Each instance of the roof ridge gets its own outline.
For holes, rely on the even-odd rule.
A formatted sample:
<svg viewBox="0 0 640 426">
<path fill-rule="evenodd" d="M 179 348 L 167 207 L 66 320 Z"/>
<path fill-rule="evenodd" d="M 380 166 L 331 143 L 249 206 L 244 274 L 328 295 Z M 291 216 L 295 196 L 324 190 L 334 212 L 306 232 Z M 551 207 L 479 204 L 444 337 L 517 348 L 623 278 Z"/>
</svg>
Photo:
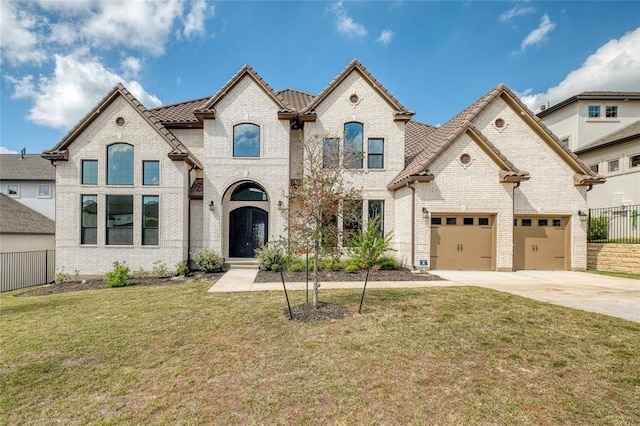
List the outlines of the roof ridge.
<svg viewBox="0 0 640 426">
<path fill-rule="evenodd" d="M 292 88 L 284 88 L 286 89 L 282 89 L 277 92 L 278 93 L 286 91 L 293 91 L 304 94 L 313 97 L 318 96 L 310 92 Z"/>
<path fill-rule="evenodd" d="M 195 98 L 188 100 L 173 103 L 159 106 L 154 108 L 150 108 L 147 110 L 151 111 L 155 111 L 167 108 L 175 107 L 181 105 L 187 104 L 193 102 L 206 100 L 210 98 L 210 96 L 204 96 L 206 97 Z"/>
</svg>

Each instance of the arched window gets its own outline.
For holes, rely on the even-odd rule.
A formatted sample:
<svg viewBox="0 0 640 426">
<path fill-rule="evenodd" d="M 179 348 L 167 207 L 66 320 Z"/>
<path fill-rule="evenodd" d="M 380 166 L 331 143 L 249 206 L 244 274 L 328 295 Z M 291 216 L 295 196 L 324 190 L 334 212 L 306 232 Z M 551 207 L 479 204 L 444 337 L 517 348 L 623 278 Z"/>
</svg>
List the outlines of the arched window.
<svg viewBox="0 0 640 426">
<path fill-rule="evenodd" d="M 344 124 L 344 159 L 343 163 L 345 168 L 352 169 L 358 169 L 363 168 L 363 124 L 356 122 L 350 122 Z"/>
<path fill-rule="evenodd" d="M 233 131 L 233 157 L 260 157 L 260 127 L 254 124 L 248 123 L 245 123 L 234 126 Z"/>
<path fill-rule="evenodd" d="M 107 146 L 107 185 L 133 185 L 134 181 L 134 149 L 133 145 L 122 143 L 118 143 Z"/>
<path fill-rule="evenodd" d="M 268 201 L 266 191 L 258 185 L 254 183 L 243 183 L 236 188 L 233 192 L 231 196 L 231 201 Z"/>
</svg>

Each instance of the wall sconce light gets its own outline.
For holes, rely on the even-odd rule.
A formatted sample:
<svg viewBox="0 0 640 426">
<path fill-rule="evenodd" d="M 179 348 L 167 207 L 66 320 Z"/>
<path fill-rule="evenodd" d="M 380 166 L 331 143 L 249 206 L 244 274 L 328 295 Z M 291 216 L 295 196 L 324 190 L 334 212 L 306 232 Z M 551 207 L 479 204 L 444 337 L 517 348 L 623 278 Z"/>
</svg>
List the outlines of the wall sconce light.
<svg viewBox="0 0 640 426">
<path fill-rule="evenodd" d="M 209 205 L 209 209 L 210 211 L 214 211 L 214 201 L 212 201 L 214 200 L 210 201 Z"/>
<path fill-rule="evenodd" d="M 586 221 L 588 216 L 587 212 L 582 210 L 579 210 L 578 213 L 578 215 L 582 221 Z"/>
<path fill-rule="evenodd" d="M 422 213 L 424 218 L 427 218 L 429 214 L 429 212 L 427 208 L 426 207 L 422 207 Z"/>
</svg>

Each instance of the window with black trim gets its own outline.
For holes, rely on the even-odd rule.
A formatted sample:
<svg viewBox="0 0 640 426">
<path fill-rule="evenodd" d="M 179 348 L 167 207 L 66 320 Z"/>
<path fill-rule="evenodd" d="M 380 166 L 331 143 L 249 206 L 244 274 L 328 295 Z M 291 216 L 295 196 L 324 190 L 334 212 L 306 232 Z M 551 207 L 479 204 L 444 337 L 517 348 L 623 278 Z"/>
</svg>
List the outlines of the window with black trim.
<svg viewBox="0 0 640 426">
<path fill-rule="evenodd" d="M 82 177 L 81 182 L 84 185 L 98 185 L 98 160 L 81 160 Z"/>
<path fill-rule="evenodd" d="M 134 181 L 134 149 L 133 145 L 122 143 L 118 143 L 107 146 L 107 185 L 133 185 Z"/>
<path fill-rule="evenodd" d="M 143 185 L 160 185 L 160 168 L 159 161 L 143 161 Z"/>
<path fill-rule="evenodd" d="M 129 195 L 106 195 L 106 216 L 107 220 L 106 227 L 106 245 L 133 245 L 133 217 L 134 211 L 133 196 Z"/>
<path fill-rule="evenodd" d="M 368 138 L 367 157 L 367 168 L 372 169 L 380 169 L 384 168 L 384 138 Z"/>
<path fill-rule="evenodd" d="M 142 209 L 143 213 L 142 222 L 142 245 L 158 245 L 159 237 L 159 196 L 155 195 L 146 195 L 142 197 Z"/>
<path fill-rule="evenodd" d="M 81 244 L 86 245 L 93 245 L 97 244 L 97 217 L 98 199 L 97 195 L 81 195 Z"/>
<path fill-rule="evenodd" d="M 338 168 L 340 163 L 339 158 L 339 138 L 326 138 L 323 142 L 323 168 Z"/>
<path fill-rule="evenodd" d="M 343 246 L 352 246 L 355 242 L 355 237 L 361 232 L 363 224 L 363 200 L 349 200 L 344 203 L 343 210 Z"/>
<path fill-rule="evenodd" d="M 233 192 L 230 198 L 231 201 L 268 201 L 266 192 L 263 188 L 254 183 L 243 183 L 238 186 Z"/>
<path fill-rule="evenodd" d="M 243 123 L 234 126 L 233 131 L 233 157 L 260 157 L 260 126 L 250 123 Z"/>
<path fill-rule="evenodd" d="M 359 169 L 363 168 L 363 124 L 358 122 L 350 122 L 344 124 L 344 156 L 343 163 L 345 168 L 350 169 Z"/>
<path fill-rule="evenodd" d="M 380 223 L 380 231 L 384 236 L 384 214 L 385 204 L 384 200 L 368 200 L 368 220 L 373 220 L 377 217 L 379 217 Z"/>
</svg>

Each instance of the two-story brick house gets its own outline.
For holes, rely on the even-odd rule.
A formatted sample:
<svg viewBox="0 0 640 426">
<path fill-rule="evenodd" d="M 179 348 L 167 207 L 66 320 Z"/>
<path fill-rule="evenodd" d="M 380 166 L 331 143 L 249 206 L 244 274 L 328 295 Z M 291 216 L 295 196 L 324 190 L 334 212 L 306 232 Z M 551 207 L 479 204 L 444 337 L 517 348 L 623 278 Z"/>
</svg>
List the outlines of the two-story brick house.
<svg viewBox="0 0 640 426">
<path fill-rule="evenodd" d="M 586 208 L 586 190 L 604 180 L 586 167 L 502 84 L 440 128 L 411 121 L 414 113 L 403 105 L 355 59 L 318 95 L 288 89 L 276 92 L 249 66 L 244 66 L 215 95 L 148 110 L 119 84 L 71 132 L 42 156 L 56 163 L 58 198 L 57 248 L 57 264 L 84 274 L 104 273 L 114 260 L 125 260 L 134 268 L 148 268 L 157 260 L 172 266 L 200 248 L 212 248 L 226 257 L 252 257 L 257 246 L 286 233 L 287 218 L 279 207 L 287 201 L 289 187 L 300 174 L 303 140 L 315 136 L 341 141 L 341 148 L 361 154 L 356 173 L 346 170 L 350 183 L 362 191 L 362 223 L 368 220 L 370 210 L 382 213 L 385 231 L 392 231 L 395 254 L 405 266 L 444 269 L 586 269 L 585 223 L 578 212 Z"/>
</svg>

